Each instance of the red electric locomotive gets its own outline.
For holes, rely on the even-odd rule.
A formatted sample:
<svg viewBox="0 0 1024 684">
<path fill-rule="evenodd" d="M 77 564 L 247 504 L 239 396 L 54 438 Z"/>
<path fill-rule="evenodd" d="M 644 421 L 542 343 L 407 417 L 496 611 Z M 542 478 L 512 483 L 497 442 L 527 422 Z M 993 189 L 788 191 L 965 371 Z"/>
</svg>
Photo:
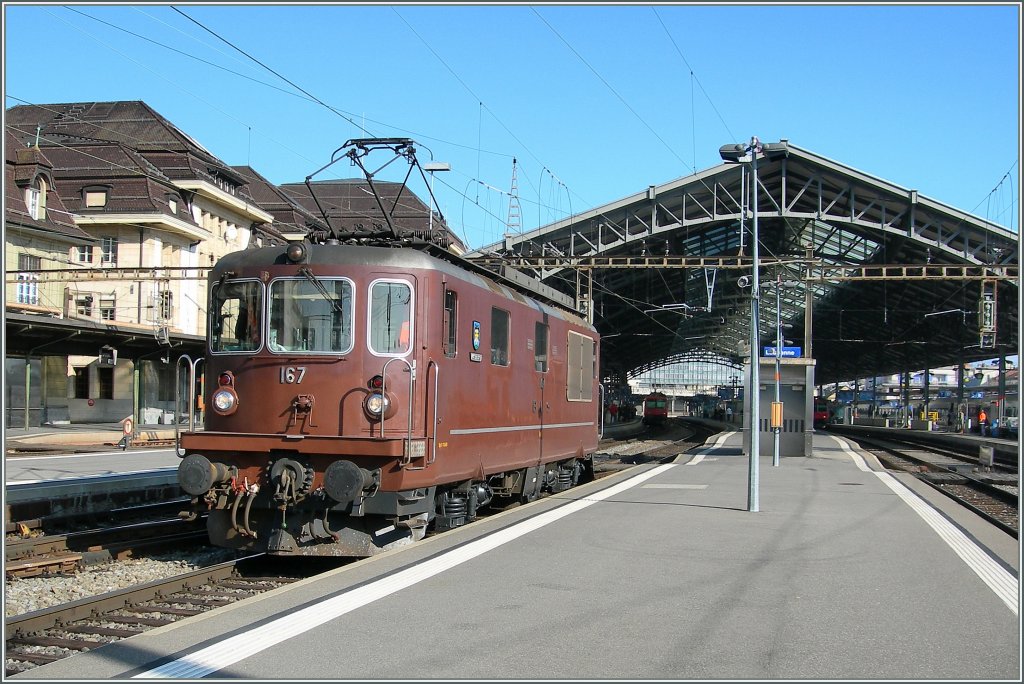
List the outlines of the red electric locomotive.
<svg viewBox="0 0 1024 684">
<path fill-rule="evenodd" d="M 401 248 L 344 244 L 332 238 L 321 244 L 306 242 L 229 253 L 211 270 L 204 430 L 181 433 L 179 481 L 196 511 L 207 511 L 210 542 L 224 547 L 282 555 L 366 556 L 422 538 L 428 526 L 446 530 L 473 520 L 481 506 L 533 501 L 543 490 L 559 493 L 592 476 L 601 406 L 597 367 L 599 338 L 592 325 L 551 298 L 483 269 L 432 244 Z"/>
<path fill-rule="evenodd" d="M 643 399 L 643 417 L 642 422 L 647 425 L 662 425 L 667 421 L 668 415 L 668 398 L 664 393 L 657 391 L 653 391 Z"/>
<path fill-rule="evenodd" d="M 473 519 L 477 508 L 491 501 L 533 500 L 543 488 L 556 492 L 576 484 L 591 467 L 598 440 L 597 333 L 583 319 L 454 262 L 452 256 L 412 249 L 297 243 L 232 253 L 211 271 L 205 429 L 181 435 L 180 483 L 199 509 L 209 509 L 210 540 L 217 545 L 285 554 L 368 556 L 399 541 L 420 538 L 430 522 L 447 529 Z"/>
</svg>

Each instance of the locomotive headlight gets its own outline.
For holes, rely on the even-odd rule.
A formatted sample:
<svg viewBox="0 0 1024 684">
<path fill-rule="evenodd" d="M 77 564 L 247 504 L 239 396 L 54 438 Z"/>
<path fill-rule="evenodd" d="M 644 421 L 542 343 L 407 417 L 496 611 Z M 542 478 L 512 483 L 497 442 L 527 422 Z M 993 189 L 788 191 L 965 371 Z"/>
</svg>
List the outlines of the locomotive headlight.
<svg viewBox="0 0 1024 684">
<path fill-rule="evenodd" d="M 286 255 L 289 260 L 294 263 L 299 263 L 304 261 L 307 255 L 307 251 L 305 245 L 300 242 L 291 242 L 286 249 Z"/>
<path fill-rule="evenodd" d="M 382 394 L 378 392 L 373 392 L 368 395 L 364 402 L 364 406 L 367 413 L 371 418 L 379 419 L 387 410 L 390 404 L 389 400 Z"/>
<path fill-rule="evenodd" d="M 223 415 L 230 415 L 237 409 L 238 403 L 238 397 L 234 390 L 228 387 L 222 387 L 215 392 L 212 397 L 212 405 L 215 411 Z"/>
</svg>

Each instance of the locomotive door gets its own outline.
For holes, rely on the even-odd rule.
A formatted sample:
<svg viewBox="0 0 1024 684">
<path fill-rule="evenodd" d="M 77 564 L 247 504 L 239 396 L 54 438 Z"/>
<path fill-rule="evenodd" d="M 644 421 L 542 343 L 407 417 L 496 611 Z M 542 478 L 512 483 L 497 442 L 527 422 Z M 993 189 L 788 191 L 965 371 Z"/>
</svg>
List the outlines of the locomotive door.
<svg viewBox="0 0 1024 684">
<path fill-rule="evenodd" d="M 543 464 L 545 434 L 546 414 L 545 387 L 548 368 L 548 321 L 547 314 L 544 314 L 543 319 L 535 323 L 534 348 L 534 362 L 537 379 L 537 390 L 539 398 L 539 402 L 537 414 L 539 427 L 538 460 L 538 465 Z"/>
<path fill-rule="evenodd" d="M 538 466 L 543 462 L 544 452 L 545 405 L 545 377 L 539 374 L 539 385 L 538 389 L 539 397 L 538 411 L 537 411 L 539 427 L 538 454 Z"/>
</svg>

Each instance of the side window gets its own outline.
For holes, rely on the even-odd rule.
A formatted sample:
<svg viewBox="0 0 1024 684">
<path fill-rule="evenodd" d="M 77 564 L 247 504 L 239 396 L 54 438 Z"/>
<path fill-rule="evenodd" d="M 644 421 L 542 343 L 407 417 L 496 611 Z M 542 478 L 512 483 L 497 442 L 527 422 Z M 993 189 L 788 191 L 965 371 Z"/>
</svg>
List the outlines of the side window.
<svg viewBox="0 0 1024 684">
<path fill-rule="evenodd" d="M 548 368 L 548 325 L 538 321 L 535 326 L 535 371 L 547 372 Z"/>
<path fill-rule="evenodd" d="M 490 333 L 491 343 L 491 361 L 493 365 L 505 366 L 509 366 L 509 327 L 510 317 L 509 312 L 492 307 L 491 320 L 491 329 Z"/>
<path fill-rule="evenodd" d="M 370 286 L 369 317 L 369 347 L 372 352 L 379 355 L 403 355 L 411 349 L 412 329 L 412 288 L 408 283 L 397 281 L 377 281 Z"/>
<path fill-rule="evenodd" d="M 443 328 L 445 337 L 442 341 L 443 351 L 446 357 L 453 358 L 456 356 L 457 333 L 457 294 L 449 290 L 445 290 L 444 301 L 444 315 Z"/>
</svg>

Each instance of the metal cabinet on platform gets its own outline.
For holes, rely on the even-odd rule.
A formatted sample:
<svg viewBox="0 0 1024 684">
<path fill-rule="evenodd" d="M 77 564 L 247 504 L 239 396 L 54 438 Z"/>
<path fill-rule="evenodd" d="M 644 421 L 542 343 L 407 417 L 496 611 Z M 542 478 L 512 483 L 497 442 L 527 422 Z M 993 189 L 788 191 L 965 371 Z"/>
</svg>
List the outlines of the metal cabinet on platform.
<svg viewBox="0 0 1024 684">
<path fill-rule="evenodd" d="M 814 372 L 815 360 L 806 358 L 783 358 L 779 361 L 780 379 L 780 400 L 783 405 L 782 425 L 780 433 L 780 457 L 799 456 L 810 456 L 812 449 L 814 385 Z M 774 448 L 774 433 L 771 427 L 771 410 L 775 397 L 775 358 L 760 357 L 759 370 L 760 381 L 759 402 L 760 433 L 759 434 L 759 456 L 772 456 Z M 744 453 L 750 454 L 751 438 L 750 425 L 751 409 L 748 398 L 753 394 L 748 392 L 744 408 L 743 443 Z M 749 383 L 750 372 L 749 361 L 744 368 Z"/>
</svg>

